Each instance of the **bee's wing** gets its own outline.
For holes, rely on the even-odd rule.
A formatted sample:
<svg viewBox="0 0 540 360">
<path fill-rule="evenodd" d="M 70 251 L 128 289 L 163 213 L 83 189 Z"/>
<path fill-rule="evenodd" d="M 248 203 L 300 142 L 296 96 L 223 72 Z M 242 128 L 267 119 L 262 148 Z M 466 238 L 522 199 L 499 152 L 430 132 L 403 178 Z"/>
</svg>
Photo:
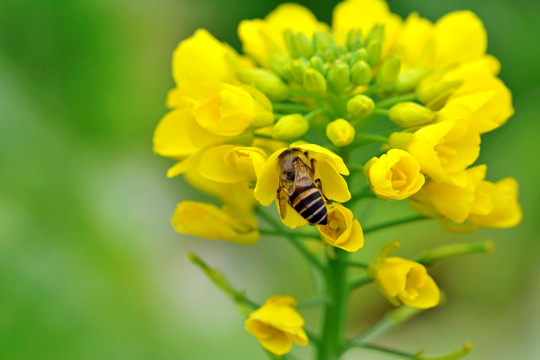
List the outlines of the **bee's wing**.
<svg viewBox="0 0 540 360">
<path fill-rule="evenodd" d="M 288 202 L 288 198 L 289 198 L 285 190 L 280 186 L 278 190 L 278 200 L 281 218 L 284 219 L 286 215 L 287 208 Z"/>
</svg>

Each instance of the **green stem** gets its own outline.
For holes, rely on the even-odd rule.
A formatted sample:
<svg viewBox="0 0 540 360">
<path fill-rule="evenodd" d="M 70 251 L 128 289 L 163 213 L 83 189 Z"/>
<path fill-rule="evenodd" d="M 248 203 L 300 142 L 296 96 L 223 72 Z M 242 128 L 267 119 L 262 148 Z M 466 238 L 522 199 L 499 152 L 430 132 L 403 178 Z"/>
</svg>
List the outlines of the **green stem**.
<svg viewBox="0 0 540 360">
<path fill-rule="evenodd" d="M 307 239 L 316 240 L 320 240 L 320 236 L 319 234 L 311 233 L 313 234 L 298 232 L 299 233 L 277 229 L 279 230 L 269 229 L 258 229 L 259 232 L 264 235 L 273 236 L 279 236 L 288 237 L 292 236 L 301 237 Z"/>
<path fill-rule="evenodd" d="M 373 143 L 377 143 L 377 142 L 385 144 L 388 143 L 388 137 L 386 136 L 376 134 L 362 133 L 358 133 L 355 137 L 355 138 L 354 142 L 349 145 L 349 147 L 354 148 L 355 148 L 369 144 Z"/>
<path fill-rule="evenodd" d="M 417 94 L 415 93 L 408 93 L 410 94 L 406 94 L 387 98 L 383 100 L 378 102 L 375 104 L 376 108 L 385 108 L 401 102 L 412 101 L 417 100 Z"/>
<path fill-rule="evenodd" d="M 387 222 L 368 227 L 363 230 L 364 236 L 368 233 L 375 232 L 381 230 L 398 225 L 410 223 L 422 220 L 430 219 L 430 218 L 420 215 L 413 215 L 409 217 L 407 217 L 402 219 L 394 220 Z"/>
<path fill-rule="evenodd" d="M 372 344 L 365 344 L 357 345 L 355 344 L 352 346 L 361 348 L 375 351 L 384 353 L 398 357 L 409 359 L 418 360 L 417 355 L 419 354 L 414 354 L 381 346 Z"/>
<path fill-rule="evenodd" d="M 363 268 L 368 268 L 369 264 L 364 262 L 356 261 L 350 260 L 352 261 L 348 261 L 347 264 L 349 266 Z"/>
<path fill-rule="evenodd" d="M 273 140 L 277 140 L 271 136 L 272 135 L 262 134 L 254 133 L 253 136 L 257 138 L 268 139 Z"/>
<path fill-rule="evenodd" d="M 276 232 L 279 232 L 279 235 L 286 237 L 293 246 L 316 268 L 324 272 L 324 268 L 319 260 L 311 253 L 307 250 L 304 246 L 297 238 L 300 233 L 297 234 L 287 233 L 282 229 L 281 223 L 276 220 L 270 215 L 263 210 L 263 209 L 259 207 L 255 207 L 255 212 L 262 218 L 270 225 L 273 226 Z"/>
<path fill-rule="evenodd" d="M 367 274 L 364 274 L 364 275 L 356 279 L 349 284 L 349 291 L 351 291 L 366 284 L 370 283 L 374 280 Z"/>
<path fill-rule="evenodd" d="M 380 115 L 388 116 L 389 112 L 389 110 L 388 109 L 378 108 L 374 108 L 371 114 Z"/>
<path fill-rule="evenodd" d="M 304 309 L 306 308 L 319 306 L 328 304 L 331 300 L 326 296 L 319 296 L 312 298 L 301 301 L 298 302 L 297 308 L 300 309 Z"/>
<path fill-rule="evenodd" d="M 375 351 L 384 353 L 398 357 L 407 359 L 418 360 L 455 360 L 460 359 L 466 356 L 472 349 L 472 343 L 466 343 L 459 349 L 446 355 L 441 356 L 437 357 L 425 357 L 422 350 L 416 353 L 411 353 L 389 348 L 373 344 L 352 344 L 351 346 Z"/>
<path fill-rule="evenodd" d="M 318 350 L 318 360 L 331 360 L 338 359 L 341 355 L 343 351 L 343 342 L 346 318 L 348 296 L 347 277 L 347 252 L 340 249 L 335 249 L 335 257 L 328 255 L 328 265 L 326 273 L 326 290 L 328 298 L 333 300 L 326 305 L 323 322 L 323 332 Z"/>
<path fill-rule="evenodd" d="M 313 108 L 307 105 L 302 104 L 290 103 L 273 103 L 273 111 L 287 113 L 302 113 L 311 111 Z"/>
<path fill-rule="evenodd" d="M 378 323 L 363 333 L 353 339 L 350 343 L 351 346 L 361 346 L 374 340 L 388 331 L 402 324 L 416 315 L 420 313 L 423 309 L 421 309 L 405 306 L 401 306 L 383 317 Z"/>
<path fill-rule="evenodd" d="M 221 271 L 210 267 L 209 265 L 194 253 L 188 253 L 187 256 L 190 261 L 201 269 L 213 283 L 232 299 L 237 305 L 242 313 L 246 316 L 252 311 L 260 307 L 260 306 L 246 297 L 244 292 L 235 289 Z"/>
<path fill-rule="evenodd" d="M 427 252 L 418 257 L 415 261 L 425 265 L 431 265 L 433 262 L 450 257 L 467 254 L 476 253 L 488 253 L 493 251 L 494 245 L 492 241 L 488 240 L 483 242 L 472 244 L 462 243 L 464 244 L 456 244 L 444 246 Z"/>
<path fill-rule="evenodd" d="M 316 117 L 317 116 L 329 112 L 329 109 L 325 108 L 318 108 L 314 110 L 305 115 L 306 120 L 310 121 Z"/>
</svg>

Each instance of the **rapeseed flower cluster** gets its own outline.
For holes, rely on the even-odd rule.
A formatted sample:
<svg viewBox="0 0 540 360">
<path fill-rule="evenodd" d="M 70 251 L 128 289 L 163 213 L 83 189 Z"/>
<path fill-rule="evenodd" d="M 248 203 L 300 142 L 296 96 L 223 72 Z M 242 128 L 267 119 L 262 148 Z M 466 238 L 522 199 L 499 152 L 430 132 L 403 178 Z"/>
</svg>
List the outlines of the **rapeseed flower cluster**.
<svg viewBox="0 0 540 360">
<path fill-rule="evenodd" d="M 214 197 L 220 205 L 185 200 L 179 204 L 172 218 L 173 227 L 181 233 L 247 245 L 255 243 L 262 233 L 254 213 L 259 205 L 268 206 L 275 202 L 283 224 L 292 229 L 309 224 L 316 225 L 321 240 L 336 251 L 356 252 L 364 246 L 364 231 L 352 207 L 359 199 L 348 189 L 366 186 L 359 194 L 387 200 L 408 200 L 411 208 L 420 215 L 437 219 L 449 230 L 473 230 L 479 227 L 505 228 L 517 225 L 521 220 L 517 181 L 512 176 L 496 182 L 486 181 L 487 165 L 475 165 L 479 155 L 482 135 L 503 125 L 513 113 L 511 93 L 497 75 L 500 69 L 499 61 L 487 53 L 487 35 L 481 20 L 470 11 L 456 11 L 444 16 L 434 23 L 414 12 L 404 20 L 390 11 L 383 0 L 345 0 L 335 7 L 331 26 L 321 22 L 305 7 L 295 4 L 282 4 L 263 19 L 245 20 L 237 26 L 244 54 L 238 53 L 202 28 L 179 44 L 173 55 L 172 70 L 176 86 L 168 94 L 167 105 L 170 109 L 157 126 L 153 137 L 154 152 L 176 161 L 166 174 L 170 177 L 181 175 L 195 188 Z M 421 263 L 397 257 L 388 257 L 395 244 L 382 249 L 366 272 L 392 304 L 424 308 L 436 306 L 440 298 L 440 290 Z M 268 351 L 281 355 L 290 351 L 293 341 L 306 346 L 308 339 L 303 329 L 304 321 L 295 309 L 296 301 L 292 297 L 274 296 L 249 316 L 245 326 Z M 372 143 L 381 143 L 381 151 L 367 158 L 356 150 Z M 336 354 L 339 349 L 331 344 L 318 350 Z M 287 160 L 285 154 L 295 155 Z"/>
</svg>

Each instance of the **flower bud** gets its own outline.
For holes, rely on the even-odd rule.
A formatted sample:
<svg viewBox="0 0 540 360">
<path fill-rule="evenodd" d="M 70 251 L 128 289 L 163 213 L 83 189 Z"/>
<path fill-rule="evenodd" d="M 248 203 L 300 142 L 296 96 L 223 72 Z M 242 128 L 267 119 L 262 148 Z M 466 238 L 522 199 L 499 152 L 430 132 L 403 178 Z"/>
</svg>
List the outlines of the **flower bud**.
<svg viewBox="0 0 540 360">
<path fill-rule="evenodd" d="M 361 46 L 362 40 L 362 33 L 361 29 L 350 29 L 347 35 L 346 44 L 347 48 L 352 51 L 357 49 Z"/>
<path fill-rule="evenodd" d="M 275 101 L 281 101 L 287 99 L 289 95 L 289 88 L 279 77 L 269 70 L 258 68 L 252 68 L 238 71 L 237 74 L 240 80 L 245 83 L 254 87 L 266 95 L 267 95 L 270 100 Z"/>
<path fill-rule="evenodd" d="M 344 90 L 349 85 L 350 81 L 350 71 L 348 65 L 341 61 L 337 62 L 333 68 L 331 68 L 328 74 L 328 80 L 330 84 L 335 91 L 340 92 Z"/>
<path fill-rule="evenodd" d="M 300 114 L 289 114 L 291 115 L 286 115 L 280 118 L 274 126 L 272 134 L 275 139 L 284 140 L 291 140 L 296 139 L 300 137 L 306 133 L 309 129 L 309 123 L 307 119 Z"/>
<path fill-rule="evenodd" d="M 300 55 L 301 56 L 307 58 L 311 57 L 313 54 L 313 44 L 311 40 L 303 33 L 300 32 L 296 34 L 295 33 L 294 40 L 297 48 Z"/>
<path fill-rule="evenodd" d="M 373 100 L 369 97 L 365 95 L 356 95 L 347 102 L 347 110 L 350 115 L 360 119 L 365 117 L 369 115 L 373 110 L 375 106 Z"/>
<path fill-rule="evenodd" d="M 310 59 L 309 66 L 313 68 L 322 74 L 325 75 L 327 70 L 326 66 L 320 56 L 314 56 Z"/>
<path fill-rule="evenodd" d="M 303 78 L 305 73 L 308 68 L 306 64 L 303 62 L 299 60 L 295 60 L 291 62 L 291 72 L 294 82 L 301 84 L 303 82 Z"/>
<path fill-rule="evenodd" d="M 435 113 L 426 107 L 416 103 L 412 102 L 403 102 L 395 105 L 390 109 L 389 113 L 389 117 L 392 122 L 399 126 L 406 127 L 411 127 L 425 124 L 431 122 L 434 118 Z"/>
<path fill-rule="evenodd" d="M 367 49 L 367 53 L 368 57 L 367 61 L 372 68 L 377 66 L 379 63 L 381 59 L 382 51 L 382 46 L 380 41 L 373 41 L 368 44 Z"/>
<path fill-rule="evenodd" d="M 358 62 L 362 60 L 365 61 L 367 61 L 367 50 L 364 48 L 360 48 L 353 53 L 349 61 L 349 63 L 352 67 L 353 66 Z"/>
<path fill-rule="evenodd" d="M 371 29 L 368 34 L 366 38 L 366 43 L 369 43 L 373 41 L 378 41 L 382 43 L 384 36 L 384 25 L 380 24 L 375 24 Z"/>
<path fill-rule="evenodd" d="M 326 130 L 326 134 L 329 140 L 336 146 L 341 147 L 348 145 L 354 140 L 355 136 L 355 129 L 350 123 L 343 119 L 337 119 L 327 125 Z"/>
<path fill-rule="evenodd" d="M 326 81 L 323 75 L 315 69 L 310 68 L 304 73 L 303 80 L 303 85 L 306 90 L 313 93 L 325 93 L 327 86 Z"/>
<path fill-rule="evenodd" d="M 274 54 L 273 53 L 268 60 L 268 65 L 273 72 L 281 76 L 283 76 L 283 67 L 289 62 L 282 57 Z"/>
<path fill-rule="evenodd" d="M 362 60 L 355 64 L 352 68 L 351 72 L 351 76 L 352 82 L 356 85 L 366 85 L 370 83 L 372 69 L 368 63 Z"/>
<path fill-rule="evenodd" d="M 331 42 L 329 39 L 328 35 L 318 30 L 313 34 L 313 43 L 314 49 L 316 53 L 320 54 L 324 53 L 327 49 L 331 47 Z"/>
<path fill-rule="evenodd" d="M 457 80 L 453 81 L 439 81 L 436 79 L 429 79 L 423 80 L 417 88 L 416 92 L 420 101 L 425 104 L 432 109 L 437 109 L 441 107 L 449 96 L 450 96 L 454 89 L 460 85 L 461 81 Z"/>
<path fill-rule="evenodd" d="M 378 87 L 383 88 L 387 87 L 393 84 L 396 80 L 398 76 L 401 64 L 399 57 L 393 54 L 388 56 L 382 64 L 380 68 L 379 72 L 377 76 L 376 83 Z"/>
<path fill-rule="evenodd" d="M 290 55 L 293 59 L 300 57 L 300 52 L 297 46 L 295 39 L 295 35 L 293 31 L 289 29 L 286 29 L 283 34 L 285 45 Z"/>
<path fill-rule="evenodd" d="M 415 89 L 420 81 L 428 74 L 429 70 L 421 69 L 409 69 L 399 74 L 396 83 L 396 91 L 399 93 L 406 93 L 411 91 Z"/>
<path fill-rule="evenodd" d="M 323 54 L 323 58 L 328 62 L 333 62 L 336 58 L 337 55 L 335 49 L 331 48 L 329 48 L 325 50 Z"/>
</svg>

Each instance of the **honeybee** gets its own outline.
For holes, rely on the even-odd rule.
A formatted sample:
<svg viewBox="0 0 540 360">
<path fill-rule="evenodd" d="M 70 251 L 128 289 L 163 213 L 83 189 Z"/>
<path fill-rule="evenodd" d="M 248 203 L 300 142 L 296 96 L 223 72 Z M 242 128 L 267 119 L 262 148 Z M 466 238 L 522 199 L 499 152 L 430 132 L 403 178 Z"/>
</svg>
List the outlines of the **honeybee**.
<svg viewBox="0 0 540 360">
<path fill-rule="evenodd" d="M 279 203 L 281 217 L 285 218 L 288 204 L 312 225 L 327 225 L 327 212 L 325 201 L 328 202 L 322 191 L 322 185 L 320 179 L 314 179 L 315 169 L 315 159 L 309 160 L 307 152 L 303 152 L 298 148 L 290 148 L 281 153 L 278 158 L 280 171 L 279 176 L 279 186 L 277 192 L 277 196 Z"/>
</svg>

